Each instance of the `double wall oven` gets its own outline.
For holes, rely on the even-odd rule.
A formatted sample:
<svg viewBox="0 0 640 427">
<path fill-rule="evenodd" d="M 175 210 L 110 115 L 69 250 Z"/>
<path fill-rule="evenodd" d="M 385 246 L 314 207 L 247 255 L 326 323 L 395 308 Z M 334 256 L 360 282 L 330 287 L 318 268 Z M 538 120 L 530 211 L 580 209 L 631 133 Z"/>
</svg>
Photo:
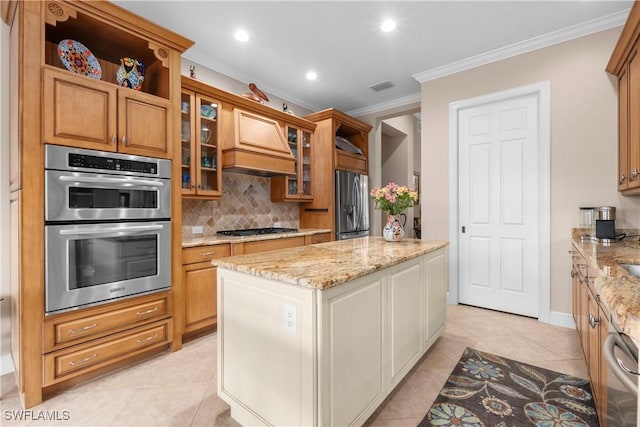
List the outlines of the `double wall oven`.
<svg viewBox="0 0 640 427">
<path fill-rule="evenodd" d="M 46 314 L 56 313 L 127 297 L 168 289 L 171 285 L 171 164 L 168 160 L 57 146 L 47 145 L 45 151 L 45 299 Z"/>
</svg>

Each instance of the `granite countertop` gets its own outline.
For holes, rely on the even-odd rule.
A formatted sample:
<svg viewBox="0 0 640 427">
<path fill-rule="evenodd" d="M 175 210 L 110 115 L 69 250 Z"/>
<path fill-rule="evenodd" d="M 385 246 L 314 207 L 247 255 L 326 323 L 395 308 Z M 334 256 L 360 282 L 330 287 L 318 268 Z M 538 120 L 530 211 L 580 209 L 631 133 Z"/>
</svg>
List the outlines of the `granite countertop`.
<svg viewBox="0 0 640 427">
<path fill-rule="evenodd" d="M 212 264 L 222 268 L 247 273 L 261 277 L 308 288 L 323 290 L 428 253 L 447 246 L 447 241 L 429 241 L 414 239 L 405 239 L 399 242 L 387 242 L 381 237 L 364 237 L 355 239 L 337 241 L 285 249 L 263 253 L 235 256 L 213 260 Z"/>
<path fill-rule="evenodd" d="M 300 229 L 296 232 L 290 232 L 237 237 L 231 236 L 222 236 L 215 235 L 195 237 L 183 237 L 182 242 L 182 248 L 219 244 L 232 243 L 238 243 L 254 241 L 278 239 L 292 237 L 303 236 L 330 232 L 330 229 Z"/>
<path fill-rule="evenodd" d="M 593 282 L 594 286 L 602 301 L 608 309 L 612 319 L 621 331 L 628 335 L 640 346 L 640 279 L 633 276 L 619 264 L 640 264 L 640 242 L 637 236 L 629 237 L 621 242 L 606 244 L 588 240 L 581 240 L 578 228 L 573 234 L 573 240 L 576 247 L 593 267 L 597 267 L 598 273 Z"/>
</svg>

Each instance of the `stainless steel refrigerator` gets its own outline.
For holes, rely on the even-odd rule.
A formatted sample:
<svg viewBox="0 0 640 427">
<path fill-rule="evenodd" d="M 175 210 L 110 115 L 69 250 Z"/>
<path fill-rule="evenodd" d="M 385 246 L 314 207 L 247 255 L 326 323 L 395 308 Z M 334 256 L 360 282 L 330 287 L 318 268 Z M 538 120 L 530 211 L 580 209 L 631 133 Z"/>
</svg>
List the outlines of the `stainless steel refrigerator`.
<svg viewBox="0 0 640 427">
<path fill-rule="evenodd" d="M 369 234 L 369 203 L 368 176 L 346 171 L 338 170 L 335 172 L 336 210 L 336 240 L 341 240 L 366 236 Z"/>
</svg>

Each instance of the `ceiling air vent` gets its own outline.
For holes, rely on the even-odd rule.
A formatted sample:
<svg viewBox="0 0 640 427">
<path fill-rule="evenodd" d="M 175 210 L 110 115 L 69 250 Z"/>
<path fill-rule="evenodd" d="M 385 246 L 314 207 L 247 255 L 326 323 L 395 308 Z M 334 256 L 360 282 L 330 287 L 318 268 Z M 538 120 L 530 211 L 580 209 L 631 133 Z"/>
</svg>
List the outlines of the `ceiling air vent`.
<svg viewBox="0 0 640 427">
<path fill-rule="evenodd" d="M 377 92 L 393 87 L 394 85 L 391 81 L 387 80 L 388 81 L 384 81 L 374 84 L 370 85 L 369 88 Z"/>
</svg>

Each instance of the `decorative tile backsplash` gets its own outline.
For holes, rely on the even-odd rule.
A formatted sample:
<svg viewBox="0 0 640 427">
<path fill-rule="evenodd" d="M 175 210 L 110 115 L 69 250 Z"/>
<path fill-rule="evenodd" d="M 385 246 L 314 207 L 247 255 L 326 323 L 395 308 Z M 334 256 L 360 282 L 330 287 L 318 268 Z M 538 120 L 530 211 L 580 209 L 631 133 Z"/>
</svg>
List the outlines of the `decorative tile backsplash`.
<svg viewBox="0 0 640 427">
<path fill-rule="evenodd" d="M 193 237 L 191 226 L 203 226 L 203 235 L 213 235 L 220 230 L 248 228 L 273 227 L 275 222 L 279 222 L 282 227 L 293 228 L 299 228 L 299 203 L 275 203 L 270 200 L 270 178 L 243 174 L 239 173 L 223 172 L 223 190 L 222 199 L 215 201 L 188 199 L 182 199 L 182 209 L 183 237 Z"/>
</svg>

